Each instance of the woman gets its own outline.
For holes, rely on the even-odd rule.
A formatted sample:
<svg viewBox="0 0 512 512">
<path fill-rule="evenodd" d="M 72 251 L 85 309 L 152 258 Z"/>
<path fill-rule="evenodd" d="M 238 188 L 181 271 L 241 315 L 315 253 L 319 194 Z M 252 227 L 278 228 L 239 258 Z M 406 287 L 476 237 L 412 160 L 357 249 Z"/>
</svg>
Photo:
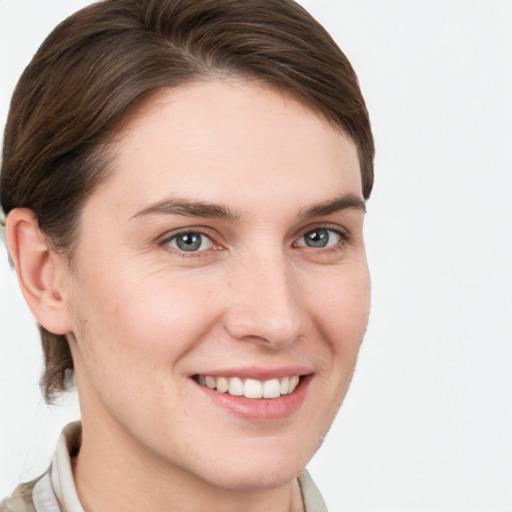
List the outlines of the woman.
<svg viewBox="0 0 512 512">
<path fill-rule="evenodd" d="M 6 241 L 26 300 L 40 326 L 46 366 L 41 385 L 48 401 L 76 380 L 82 419 L 64 430 L 49 471 L 35 481 L 20 486 L 0 510 L 75 511 L 131 510 L 222 511 L 322 511 L 326 506 L 304 468 L 321 443 L 347 391 L 367 322 L 369 306 L 369 279 L 362 233 L 365 204 L 373 184 L 373 143 L 366 109 L 351 65 L 325 31 L 304 10 L 290 0 L 105 0 L 68 17 L 46 40 L 23 75 L 13 97 L 3 148 L 1 199 L 6 218 Z"/>
</svg>

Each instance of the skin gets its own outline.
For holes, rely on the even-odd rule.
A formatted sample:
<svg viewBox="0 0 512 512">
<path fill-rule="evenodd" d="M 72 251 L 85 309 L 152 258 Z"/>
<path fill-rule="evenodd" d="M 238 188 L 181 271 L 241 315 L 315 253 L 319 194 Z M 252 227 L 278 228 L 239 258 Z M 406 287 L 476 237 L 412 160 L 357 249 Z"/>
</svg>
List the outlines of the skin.
<svg viewBox="0 0 512 512">
<path fill-rule="evenodd" d="M 295 479 L 319 447 L 347 391 L 367 324 L 370 285 L 363 238 L 364 207 L 359 166 L 355 144 L 318 114 L 286 94 L 260 84 L 228 80 L 199 83 L 162 92 L 129 122 L 112 146 L 113 174 L 87 199 L 82 212 L 73 272 L 63 257 L 53 253 L 26 271 L 17 256 L 36 234 L 26 211 L 9 215 L 10 244 L 20 275 L 37 275 L 41 298 L 35 300 L 24 290 L 41 325 L 68 336 L 73 356 L 83 424 L 82 449 L 73 464 L 77 490 L 85 510 L 162 510 L 199 511 L 208 503 L 208 511 L 285 511 L 302 509 Z M 311 376 L 303 403 L 292 415 L 273 421 L 248 420 L 211 401 L 190 375 L 235 367 L 278 368 L 294 365 L 307 368 Z M 154 208 L 169 199 L 218 205 L 223 217 L 202 210 L 201 215 Z M 201 250 L 187 253 L 177 248 L 175 234 L 180 231 L 203 233 Z M 308 247 L 304 234 L 320 228 L 330 238 L 327 248 Z M 317 207 L 340 199 L 334 212 Z"/>
</svg>

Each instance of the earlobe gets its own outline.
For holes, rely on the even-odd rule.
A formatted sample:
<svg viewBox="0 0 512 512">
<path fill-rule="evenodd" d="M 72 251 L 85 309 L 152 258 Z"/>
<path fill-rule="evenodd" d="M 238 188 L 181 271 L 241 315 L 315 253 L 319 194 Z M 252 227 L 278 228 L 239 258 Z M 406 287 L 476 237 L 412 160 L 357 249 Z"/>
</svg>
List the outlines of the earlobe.
<svg viewBox="0 0 512 512">
<path fill-rule="evenodd" d="M 24 208 L 17 208 L 8 213 L 6 225 L 6 239 L 9 252 L 14 265 L 22 292 L 27 303 L 40 325 L 50 332 L 56 334 L 66 334 L 72 331 L 65 300 L 66 293 L 63 287 L 63 281 L 57 274 L 62 272 L 64 263 L 61 258 L 49 249 L 40 231 L 37 219 L 31 210 Z"/>
</svg>

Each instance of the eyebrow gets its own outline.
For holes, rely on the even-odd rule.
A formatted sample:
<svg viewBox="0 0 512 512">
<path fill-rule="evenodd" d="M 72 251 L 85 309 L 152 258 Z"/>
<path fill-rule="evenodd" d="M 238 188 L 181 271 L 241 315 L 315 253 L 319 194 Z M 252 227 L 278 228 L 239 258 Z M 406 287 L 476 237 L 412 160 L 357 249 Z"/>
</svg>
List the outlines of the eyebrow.
<svg viewBox="0 0 512 512">
<path fill-rule="evenodd" d="M 364 200 L 355 194 L 344 194 L 336 198 L 310 207 L 301 212 L 301 217 L 308 218 L 318 217 L 328 215 L 349 209 L 359 210 L 366 213 L 366 205 Z"/>
<path fill-rule="evenodd" d="M 242 218 L 240 214 L 222 205 L 205 201 L 199 201 L 176 198 L 169 198 L 148 206 L 140 210 L 131 217 L 131 220 L 153 214 L 178 215 L 193 217 L 210 218 L 232 221 L 238 221 Z M 314 205 L 300 212 L 300 218 L 311 218 L 328 215 L 349 209 L 354 209 L 366 212 L 366 207 L 363 199 L 354 194 L 344 194 L 344 195 L 322 203 Z"/>
<path fill-rule="evenodd" d="M 169 198 L 146 207 L 134 214 L 130 219 L 135 219 L 152 214 L 180 215 L 185 216 L 209 218 L 214 218 L 232 221 L 236 221 L 240 220 L 240 215 L 226 207 L 225 206 L 205 201 L 199 201 L 176 198 Z"/>
</svg>

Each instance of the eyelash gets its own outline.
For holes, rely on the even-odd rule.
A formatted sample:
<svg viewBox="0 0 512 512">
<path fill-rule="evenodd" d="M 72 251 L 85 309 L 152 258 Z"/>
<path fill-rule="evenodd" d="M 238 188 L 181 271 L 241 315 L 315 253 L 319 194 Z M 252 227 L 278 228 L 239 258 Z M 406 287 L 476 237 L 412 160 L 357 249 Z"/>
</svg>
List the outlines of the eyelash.
<svg viewBox="0 0 512 512">
<path fill-rule="evenodd" d="M 204 232 L 200 229 L 186 229 L 172 234 L 172 235 L 167 237 L 158 244 L 172 249 L 174 253 L 182 257 L 195 257 L 204 256 L 204 253 L 210 250 L 217 250 L 221 248 L 218 244 L 215 243 L 210 235 Z M 181 249 L 178 247 L 172 247 L 170 244 L 181 236 L 185 235 L 198 235 L 203 238 L 209 240 L 213 247 L 209 247 L 205 249 L 197 251 L 188 251 Z M 202 244 L 204 240 L 200 243 Z"/>
<path fill-rule="evenodd" d="M 350 235 L 348 231 L 340 229 L 339 226 L 335 227 L 327 225 L 320 225 L 312 228 L 308 228 L 305 232 L 304 230 L 302 234 L 297 240 L 301 240 L 307 235 L 316 231 L 326 231 L 330 233 L 333 233 L 339 236 L 339 241 L 330 246 L 324 247 L 320 247 L 316 248 L 303 245 L 297 245 L 297 241 L 293 243 L 293 247 L 305 247 L 317 251 L 321 251 L 324 253 L 329 252 L 333 252 L 337 251 L 342 250 L 345 246 L 350 240 Z"/>
<path fill-rule="evenodd" d="M 350 240 L 350 235 L 348 231 L 339 228 L 339 226 L 334 227 L 329 225 L 317 225 L 319 226 L 309 227 L 292 243 L 292 247 L 303 247 L 318 252 L 335 252 L 343 249 Z M 200 229 L 187 229 L 174 233 L 161 241 L 158 245 L 171 247 L 174 253 L 182 257 L 196 257 L 203 256 L 211 250 L 220 250 L 223 248 L 213 240 L 211 236 Z M 305 245 L 298 245 L 298 241 L 305 237 L 309 233 L 321 230 L 324 230 L 335 234 L 340 237 L 340 240 L 331 246 L 325 247 L 320 247 L 316 248 Z M 175 247 L 170 246 L 170 243 L 178 239 L 178 237 L 186 235 L 198 235 L 207 239 L 213 246 L 202 250 L 188 251 Z"/>
</svg>

